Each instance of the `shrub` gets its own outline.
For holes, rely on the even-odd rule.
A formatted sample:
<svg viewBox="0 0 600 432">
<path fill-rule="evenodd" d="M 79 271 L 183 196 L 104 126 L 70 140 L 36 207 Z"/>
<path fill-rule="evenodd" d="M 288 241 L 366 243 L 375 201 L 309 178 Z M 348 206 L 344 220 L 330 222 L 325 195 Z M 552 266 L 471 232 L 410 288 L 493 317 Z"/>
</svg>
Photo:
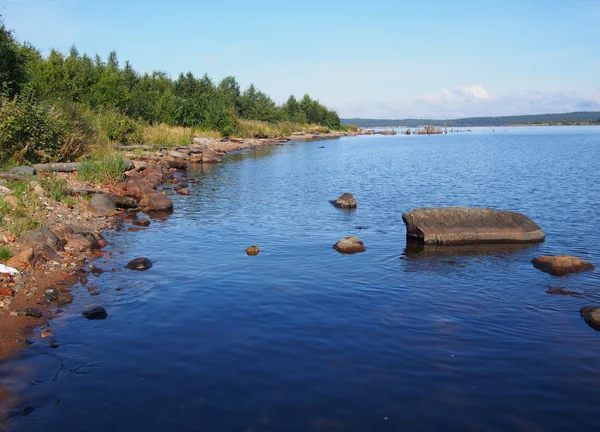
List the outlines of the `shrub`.
<svg viewBox="0 0 600 432">
<path fill-rule="evenodd" d="M 51 116 L 48 109 L 41 105 L 37 105 L 31 93 L 26 92 L 9 100 L 5 92 L 1 98 L 0 119 L 0 161 L 6 161 L 12 157 L 18 163 L 35 163 L 41 160 L 54 158 L 58 155 L 62 146 L 61 134 L 58 123 Z"/>
<path fill-rule="evenodd" d="M 97 126 L 100 133 L 106 140 L 123 144 L 134 144 L 143 142 L 143 129 L 142 124 L 122 114 L 115 109 L 105 109 L 97 115 Z"/>
<path fill-rule="evenodd" d="M 78 175 L 83 181 L 100 184 L 116 184 L 123 180 L 123 172 L 127 169 L 128 165 L 120 154 L 112 154 L 100 159 L 92 159 L 82 162 L 79 170 Z"/>
</svg>

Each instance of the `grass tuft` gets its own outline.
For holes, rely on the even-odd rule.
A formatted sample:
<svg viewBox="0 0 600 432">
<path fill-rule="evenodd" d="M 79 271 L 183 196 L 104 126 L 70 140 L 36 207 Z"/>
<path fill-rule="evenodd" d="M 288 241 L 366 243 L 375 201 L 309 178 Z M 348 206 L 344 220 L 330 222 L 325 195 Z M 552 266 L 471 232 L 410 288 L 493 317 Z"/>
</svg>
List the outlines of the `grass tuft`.
<svg viewBox="0 0 600 432">
<path fill-rule="evenodd" d="M 78 174 L 79 178 L 86 182 L 98 184 L 116 184 L 123 180 L 123 172 L 127 169 L 128 165 L 120 154 L 113 154 L 100 159 L 93 159 L 82 162 Z"/>
<path fill-rule="evenodd" d="M 12 253 L 10 249 L 6 244 L 2 244 L 1 246 L 0 244 L 0 261 L 6 262 L 7 261 L 12 257 Z"/>
<path fill-rule="evenodd" d="M 54 173 L 44 178 L 40 179 L 40 184 L 45 191 L 56 201 L 65 201 L 68 197 L 70 193 L 68 185 L 67 180 L 63 178 L 58 178 Z"/>
</svg>

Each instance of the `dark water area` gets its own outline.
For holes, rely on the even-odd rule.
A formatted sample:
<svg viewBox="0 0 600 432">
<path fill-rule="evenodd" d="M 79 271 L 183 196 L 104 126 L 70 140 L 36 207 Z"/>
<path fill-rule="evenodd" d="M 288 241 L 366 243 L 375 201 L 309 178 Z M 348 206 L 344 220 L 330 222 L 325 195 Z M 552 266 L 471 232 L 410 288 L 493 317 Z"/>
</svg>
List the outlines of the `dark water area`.
<svg viewBox="0 0 600 432">
<path fill-rule="evenodd" d="M 552 127 L 485 130 L 442 136 L 365 136 L 287 145 L 229 156 L 223 164 L 190 172 L 190 178 L 199 178 L 189 197 L 173 196 L 175 213 L 138 232 L 120 231 L 109 237 L 114 255 L 96 264 L 104 269 L 119 268 L 89 279 L 101 294 L 92 297 L 85 286 L 76 289 L 75 301 L 52 322 L 59 348 L 53 349 L 41 338 L 18 359 L 0 367 L 0 384 L 10 389 L 18 400 L 7 430 L 132 431 L 354 431 L 445 430 L 527 431 L 598 430 L 600 424 L 600 335 L 585 324 L 578 311 L 584 305 L 600 305 L 600 270 L 557 278 L 534 269 L 530 259 L 545 254 L 571 254 L 599 265 L 600 127 Z M 481 206 L 520 211 L 535 220 L 548 235 L 544 244 L 523 247 L 407 248 L 401 213 L 421 206 Z M 363 239 L 368 251 L 354 255 L 339 255 L 331 246 L 347 234 Z M 356 195 L 358 210 L 344 212 L 328 202 L 347 190 Z M 123 268 L 130 258 L 148 256 L 155 264 L 148 272 L 134 272 Z M 104 305 L 110 317 L 103 321 L 85 321 L 80 312 L 93 305 Z M 548 295 L 550 286 L 576 292 L 578 296 Z M 243 250 L 254 243 L 263 250 L 257 257 L 248 257 Z M 27 405 L 36 409 L 27 416 L 19 415 Z"/>
</svg>

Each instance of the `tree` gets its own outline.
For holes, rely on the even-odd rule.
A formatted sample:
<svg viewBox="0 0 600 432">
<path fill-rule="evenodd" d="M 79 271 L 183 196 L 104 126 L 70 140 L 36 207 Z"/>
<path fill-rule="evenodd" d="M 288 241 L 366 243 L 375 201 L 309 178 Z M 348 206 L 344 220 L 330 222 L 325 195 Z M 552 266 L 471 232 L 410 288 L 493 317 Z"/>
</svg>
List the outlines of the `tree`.
<svg viewBox="0 0 600 432">
<path fill-rule="evenodd" d="M 7 30 L 0 15 L 0 83 L 3 83 L 10 95 L 18 92 L 24 83 L 26 75 L 24 65 L 21 57 L 19 54 L 19 46 L 15 40 L 11 31 Z"/>
</svg>

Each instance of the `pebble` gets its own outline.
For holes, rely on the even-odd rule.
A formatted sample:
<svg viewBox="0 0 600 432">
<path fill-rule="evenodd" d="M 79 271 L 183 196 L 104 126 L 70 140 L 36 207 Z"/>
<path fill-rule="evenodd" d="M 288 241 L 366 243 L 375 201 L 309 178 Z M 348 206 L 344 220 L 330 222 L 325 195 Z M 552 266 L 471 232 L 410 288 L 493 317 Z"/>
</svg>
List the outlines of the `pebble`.
<svg viewBox="0 0 600 432">
<path fill-rule="evenodd" d="M 42 313 L 39 309 L 35 308 L 28 308 L 24 311 L 24 315 L 36 318 L 41 318 L 43 314 Z"/>
</svg>

